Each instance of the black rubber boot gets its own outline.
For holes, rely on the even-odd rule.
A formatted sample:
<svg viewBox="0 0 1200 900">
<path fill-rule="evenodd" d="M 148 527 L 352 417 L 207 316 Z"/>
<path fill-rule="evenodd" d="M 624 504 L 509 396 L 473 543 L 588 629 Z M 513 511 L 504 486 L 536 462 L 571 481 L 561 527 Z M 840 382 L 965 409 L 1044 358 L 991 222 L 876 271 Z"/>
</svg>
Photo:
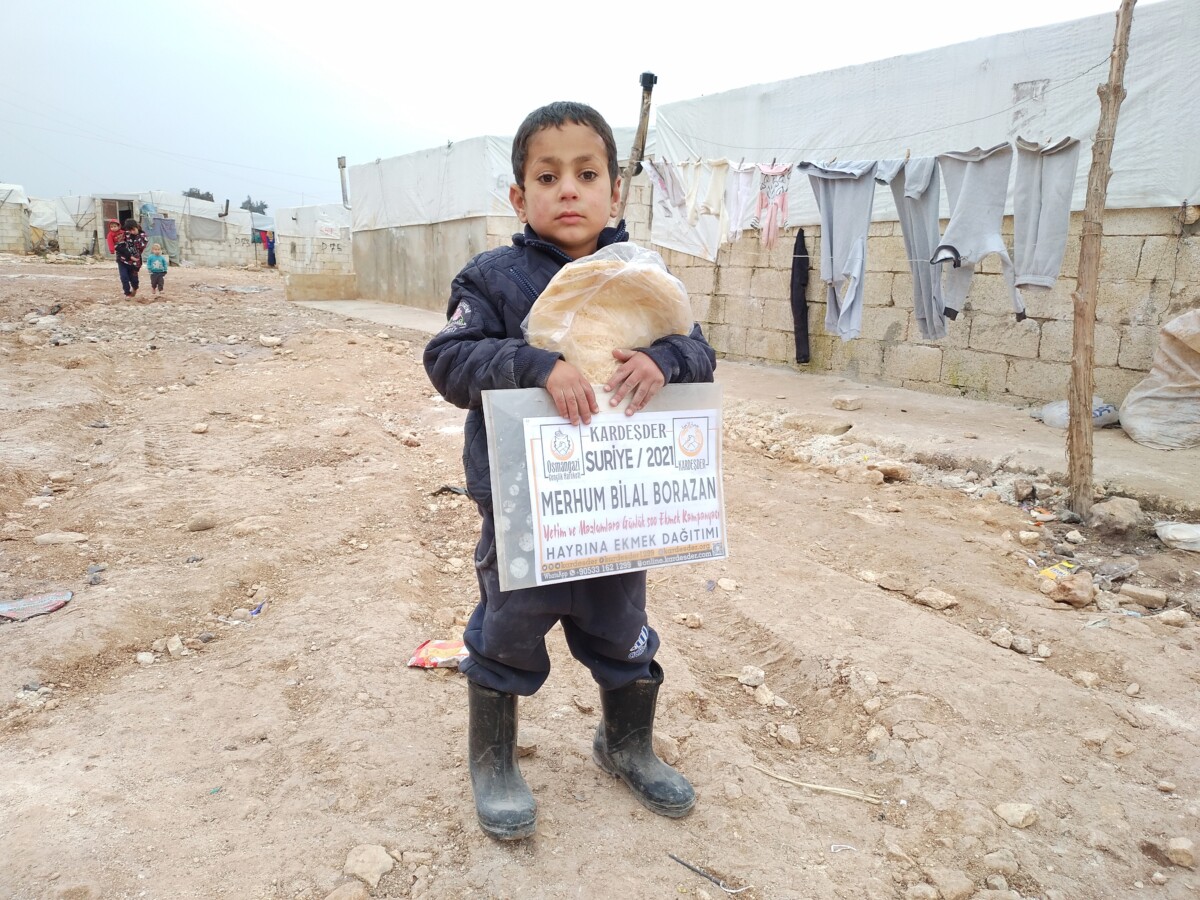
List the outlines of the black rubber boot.
<svg viewBox="0 0 1200 900">
<path fill-rule="evenodd" d="M 653 749 L 653 729 L 658 691 L 664 679 L 663 670 L 656 662 L 652 662 L 650 677 L 637 680 L 617 690 L 601 690 L 602 719 L 596 730 L 593 745 L 593 760 L 606 772 L 623 780 L 642 804 L 657 814 L 674 818 L 685 816 L 695 804 L 695 791 L 684 776 L 658 758 Z"/>
<path fill-rule="evenodd" d="M 533 835 L 536 825 L 536 803 L 518 768 L 516 757 L 518 714 L 518 700 L 515 694 L 499 692 L 469 682 L 469 767 L 477 814 L 482 830 L 496 840 L 517 840 Z"/>
</svg>

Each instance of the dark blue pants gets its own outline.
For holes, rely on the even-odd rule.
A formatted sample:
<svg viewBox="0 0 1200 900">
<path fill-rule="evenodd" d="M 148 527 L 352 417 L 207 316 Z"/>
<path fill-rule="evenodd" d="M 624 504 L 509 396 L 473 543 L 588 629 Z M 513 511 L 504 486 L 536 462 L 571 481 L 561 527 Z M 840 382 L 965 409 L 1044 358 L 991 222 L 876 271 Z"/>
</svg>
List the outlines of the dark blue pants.
<svg viewBox="0 0 1200 900">
<path fill-rule="evenodd" d="M 560 620 L 571 654 L 586 666 L 602 689 L 614 690 L 640 678 L 646 678 L 660 642 L 657 633 L 649 627 L 646 612 L 646 573 L 641 571 L 503 592 L 499 589 L 493 519 L 490 510 L 484 514 L 481 537 L 474 557 L 482 599 L 471 616 L 463 636 L 470 655 L 459 667 L 474 682 L 494 690 L 528 696 L 540 689 L 551 669 L 544 637 Z"/>
<path fill-rule="evenodd" d="M 139 288 L 139 267 L 136 268 L 118 260 L 117 264 L 124 295 L 129 296 Z"/>
</svg>

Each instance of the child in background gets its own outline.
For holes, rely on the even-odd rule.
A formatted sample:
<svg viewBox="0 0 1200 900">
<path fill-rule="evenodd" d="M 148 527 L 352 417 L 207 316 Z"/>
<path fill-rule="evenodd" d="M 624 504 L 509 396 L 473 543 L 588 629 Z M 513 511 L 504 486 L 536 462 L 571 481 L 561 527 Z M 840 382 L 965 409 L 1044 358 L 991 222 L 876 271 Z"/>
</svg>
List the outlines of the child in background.
<svg viewBox="0 0 1200 900">
<path fill-rule="evenodd" d="M 115 256 L 115 250 L 116 244 L 123 236 L 120 226 L 117 220 L 109 220 L 108 225 L 108 231 L 106 235 L 106 241 L 109 253 Z"/>
<path fill-rule="evenodd" d="M 169 266 L 168 258 L 162 252 L 161 244 L 156 243 L 151 246 L 151 252 L 147 257 L 147 268 L 151 278 L 152 293 L 162 294 L 164 290 L 165 276 Z"/>
<path fill-rule="evenodd" d="M 657 696 L 665 675 L 655 657 L 660 642 L 646 615 L 646 574 L 645 570 L 503 592 L 499 587 L 487 442 L 481 406 L 481 391 L 538 387 L 548 390 L 559 414 L 573 423 L 587 422 L 600 410 L 590 382 L 558 353 L 529 346 L 520 328 L 535 300 L 563 265 L 628 237 L 623 222 L 606 228 L 620 201 L 617 153 L 611 130 L 600 114 L 584 104 L 559 102 L 532 112 L 518 130 L 512 152 L 514 178 L 509 197 L 525 229 L 509 246 L 478 254 L 453 281 L 446 327 L 428 343 L 423 360 L 432 383 L 451 404 L 467 409 L 464 458 L 469 493 L 484 519 L 474 561 L 482 596 L 463 634 L 470 656 L 459 667 L 468 679 L 468 739 L 469 769 L 479 823 L 488 836 L 505 841 L 527 837 L 536 829 L 536 803 L 516 764 L 517 697 L 535 694 L 551 671 L 544 635 L 560 621 L 571 653 L 588 668 L 600 688 L 602 715 L 592 741 L 593 759 L 605 772 L 623 779 L 641 803 L 659 815 L 678 818 L 690 812 L 696 797 L 689 780 L 656 756 L 652 742 Z M 613 406 L 630 394 L 629 415 L 643 408 L 666 382 L 712 382 L 715 356 L 697 324 L 689 335 L 669 335 L 644 348 L 613 348 L 613 357 L 621 364 L 605 386 Z"/>
<path fill-rule="evenodd" d="M 142 256 L 148 240 L 135 219 L 129 218 L 124 222 L 124 231 L 115 246 L 115 253 L 124 295 L 131 298 L 136 297 L 139 286 L 139 273 L 142 263 Z"/>
</svg>

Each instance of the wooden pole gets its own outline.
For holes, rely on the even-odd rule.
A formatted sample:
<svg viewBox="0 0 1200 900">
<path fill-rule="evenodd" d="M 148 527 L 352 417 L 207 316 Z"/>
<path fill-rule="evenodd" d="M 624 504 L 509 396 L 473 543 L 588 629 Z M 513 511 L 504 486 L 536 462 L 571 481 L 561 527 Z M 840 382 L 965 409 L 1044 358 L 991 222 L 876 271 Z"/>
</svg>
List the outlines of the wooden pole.
<svg viewBox="0 0 1200 900">
<path fill-rule="evenodd" d="M 658 79 L 653 73 L 645 72 L 640 77 L 640 82 L 643 89 L 641 109 L 633 146 L 622 182 L 618 211 L 616 217 L 617 221 L 623 220 L 632 180 L 643 157 L 647 135 L 652 91 Z"/>
<path fill-rule="evenodd" d="M 1094 337 L 1103 227 L 1103 219 L 1108 183 L 1112 174 L 1110 164 L 1120 105 L 1126 94 L 1123 83 L 1133 11 L 1136 0 L 1120 0 L 1108 82 L 1099 86 L 1101 114 L 1093 145 L 1092 163 L 1089 171 L 1074 305 L 1072 366 L 1068 394 L 1069 421 L 1067 439 L 1070 509 L 1086 519 L 1093 500 L 1093 443 L 1092 398 L 1094 391 Z"/>
</svg>

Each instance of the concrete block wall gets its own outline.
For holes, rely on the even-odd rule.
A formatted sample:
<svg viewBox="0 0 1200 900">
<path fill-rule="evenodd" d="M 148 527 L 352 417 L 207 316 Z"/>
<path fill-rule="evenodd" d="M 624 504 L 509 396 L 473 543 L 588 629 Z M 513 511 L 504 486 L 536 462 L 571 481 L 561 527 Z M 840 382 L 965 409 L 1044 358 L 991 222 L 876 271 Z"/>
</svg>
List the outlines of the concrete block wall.
<svg viewBox="0 0 1200 900">
<path fill-rule="evenodd" d="M 279 270 L 286 275 L 294 274 L 305 275 L 345 275 L 353 273 L 353 262 L 350 229 L 345 227 L 337 238 L 323 237 L 302 237 L 277 234 L 275 251 Z"/>
<path fill-rule="evenodd" d="M 180 226 L 183 230 L 180 242 L 180 251 L 182 259 L 198 266 L 213 267 L 231 267 L 252 265 L 257 263 L 265 266 L 267 259 L 267 250 L 260 244 L 253 244 L 249 234 L 236 233 L 228 227 L 225 241 L 194 240 L 187 235 L 185 226 Z M 278 258 L 279 246 L 277 242 L 276 250 Z"/>
<path fill-rule="evenodd" d="M 26 207 L 13 203 L 5 203 L 0 209 L 0 252 L 15 254 L 24 254 L 28 252 L 30 247 L 30 234 L 28 224 L 29 220 L 26 211 Z"/>
<path fill-rule="evenodd" d="M 761 248 L 756 232 L 747 232 L 739 242 L 722 247 L 715 263 L 659 247 L 672 270 L 689 288 L 695 313 L 715 349 L 727 358 L 788 365 L 797 369 L 907 387 L 932 393 L 970 396 L 1025 406 L 1065 398 L 1070 368 L 1073 314 L 1082 214 L 1073 214 L 1061 275 L 1051 291 L 1023 290 L 1028 319 L 1018 323 L 996 257 L 989 257 L 976 272 L 963 310 L 943 341 L 922 341 L 913 314 L 912 280 L 899 223 L 872 223 L 868 243 L 861 338 L 846 343 L 825 333 L 826 285 L 819 280 L 819 226 L 804 228 L 812 268 L 807 293 L 811 359 L 807 365 L 796 365 L 789 287 L 796 228 L 784 229 L 773 249 Z M 1179 209 L 1106 210 L 1095 342 L 1096 392 L 1106 400 L 1118 404 L 1149 369 L 1161 324 L 1180 313 L 1200 305 L 1200 237 L 1195 226 L 1181 226 Z M 1004 222 L 1010 248 L 1013 221 Z"/>
</svg>

